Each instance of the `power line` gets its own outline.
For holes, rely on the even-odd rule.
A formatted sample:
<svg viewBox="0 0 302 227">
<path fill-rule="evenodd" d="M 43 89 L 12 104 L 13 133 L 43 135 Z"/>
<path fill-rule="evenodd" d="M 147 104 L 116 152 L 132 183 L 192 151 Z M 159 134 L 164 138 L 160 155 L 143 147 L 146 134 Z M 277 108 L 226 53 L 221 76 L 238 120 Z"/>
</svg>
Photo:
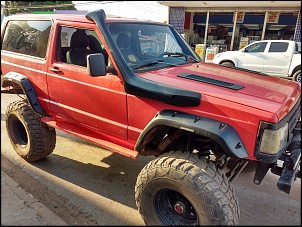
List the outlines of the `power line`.
<svg viewBox="0 0 302 227">
<path fill-rule="evenodd" d="M 151 9 L 151 11 L 149 10 L 150 8 L 150 6 L 148 10 L 146 7 L 142 8 L 138 5 L 136 5 L 131 2 L 127 1 L 127 3 L 143 11 L 154 13 L 162 13 L 167 11 L 163 10 L 162 11 L 155 8 Z M 136 4 L 141 2 L 135 2 Z M 155 6 L 154 3 L 153 6 Z"/>
<path fill-rule="evenodd" d="M 169 8 L 166 6 L 164 6 L 158 3 L 151 3 L 147 1 L 134 1 L 132 2 L 139 5 L 143 5 L 144 8 L 158 10 L 163 10 L 164 12 L 164 8 L 167 9 Z M 148 5 L 148 8 L 145 6 Z"/>
</svg>

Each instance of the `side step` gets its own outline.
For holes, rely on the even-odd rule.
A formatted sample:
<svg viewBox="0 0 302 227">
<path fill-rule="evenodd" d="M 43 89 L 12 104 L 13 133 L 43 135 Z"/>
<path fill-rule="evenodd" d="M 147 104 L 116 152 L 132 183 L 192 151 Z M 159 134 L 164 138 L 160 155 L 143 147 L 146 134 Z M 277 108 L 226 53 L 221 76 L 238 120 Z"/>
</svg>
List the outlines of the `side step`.
<svg viewBox="0 0 302 227">
<path fill-rule="evenodd" d="M 97 133 L 92 130 L 87 130 L 85 127 L 85 130 L 74 126 L 65 122 L 58 120 L 54 120 L 54 118 L 50 117 L 45 117 L 41 119 L 44 123 L 51 127 L 56 128 L 65 132 L 73 135 L 93 143 L 99 146 L 107 149 L 111 151 L 116 152 L 127 157 L 129 157 L 133 159 L 136 159 L 138 152 L 124 147 L 109 141 L 105 139 L 105 136 L 101 136 L 103 135 Z"/>
</svg>

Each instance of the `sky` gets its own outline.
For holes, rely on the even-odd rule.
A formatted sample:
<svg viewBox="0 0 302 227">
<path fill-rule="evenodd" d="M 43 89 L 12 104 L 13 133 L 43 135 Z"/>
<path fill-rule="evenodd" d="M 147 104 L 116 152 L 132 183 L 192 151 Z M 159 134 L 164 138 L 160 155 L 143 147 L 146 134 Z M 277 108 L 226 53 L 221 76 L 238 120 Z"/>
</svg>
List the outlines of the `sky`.
<svg viewBox="0 0 302 227">
<path fill-rule="evenodd" d="M 168 7 L 160 4 L 155 1 L 103 1 L 99 2 L 93 1 L 72 1 L 75 6 L 77 10 L 91 10 L 100 8 L 104 10 L 106 14 L 109 14 L 124 17 L 142 19 L 150 20 L 160 22 L 168 21 Z"/>
</svg>

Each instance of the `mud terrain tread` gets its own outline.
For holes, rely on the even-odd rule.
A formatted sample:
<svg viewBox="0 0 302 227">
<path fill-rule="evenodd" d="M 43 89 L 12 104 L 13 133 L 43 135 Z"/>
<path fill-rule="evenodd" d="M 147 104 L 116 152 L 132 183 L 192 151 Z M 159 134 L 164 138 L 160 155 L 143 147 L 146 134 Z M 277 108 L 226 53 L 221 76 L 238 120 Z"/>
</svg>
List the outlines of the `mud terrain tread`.
<svg viewBox="0 0 302 227">
<path fill-rule="evenodd" d="M 148 163 L 142 170 L 137 179 L 135 190 L 136 203 L 139 211 L 147 225 L 152 224 L 143 216 L 146 211 L 141 205 L 142 201 L 143 192 L 146 185 L 157 178 L 173 175 L 174 179 L 188 185 L 188 187 L 195 187 L 194 190 L 200 201 L 203 201 L 207 215 L 210 219 L 210 225 L 238 225 L 240 213 L 239 210 L 238 200 L 232 187 L 229 182 L 220 169 L 216 168 L 214 164 L 206 159 L 200 158 L 195 154 L 184 153 L 180 151 L 167 153 Z M 210 198 L 216 200 L 213 202 L 207 199 Z M 199 223 L 200 225 L 204 225 L 204 223 Z M 173 174 L 174 172 L 178 174 Z"/>
<path fill-rule="evenodd" d="M 56 133 L 55 129 L 48 126 L 40 120 L 41 116 L 36 113 L 30 106 L 26 100 L 18 100 L 8 105 L 6 112 L 6 125 L 9 138 L 12 145 L 16 151 L 21 157 L 27 161 L 32 162 L 39 160 L 46 157 L 52 153 L 55 147 L 56 143 Z M 14 130 L 11 125 L 10 118 L 12 116 L 19 118 L 17 119 L 22 123 L 25 128 L 27 134 L 28 140 L 27 146 L 23 147 L 16 143 L 14 138 L 15 134 Z"/>
</svg>

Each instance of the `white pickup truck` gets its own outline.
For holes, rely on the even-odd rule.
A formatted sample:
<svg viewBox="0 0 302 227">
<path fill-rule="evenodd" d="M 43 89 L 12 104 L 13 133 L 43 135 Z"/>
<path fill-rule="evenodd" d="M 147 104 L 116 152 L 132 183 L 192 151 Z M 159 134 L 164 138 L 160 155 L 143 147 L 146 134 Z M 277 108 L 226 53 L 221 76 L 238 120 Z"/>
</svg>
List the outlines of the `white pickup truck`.
<svg viewBox="0 0 302 227">
<path fill-rule="evenodd" d="M 293 80 L 301 83 L 301 43 L 289 40 L 263 40 L 254 42 L 246 46 L 238 51 L 228 51 L 216 54 L 212 63 L 234 67 L 242 68 L 259 72 L 271 75 Z"/>
</svg>

